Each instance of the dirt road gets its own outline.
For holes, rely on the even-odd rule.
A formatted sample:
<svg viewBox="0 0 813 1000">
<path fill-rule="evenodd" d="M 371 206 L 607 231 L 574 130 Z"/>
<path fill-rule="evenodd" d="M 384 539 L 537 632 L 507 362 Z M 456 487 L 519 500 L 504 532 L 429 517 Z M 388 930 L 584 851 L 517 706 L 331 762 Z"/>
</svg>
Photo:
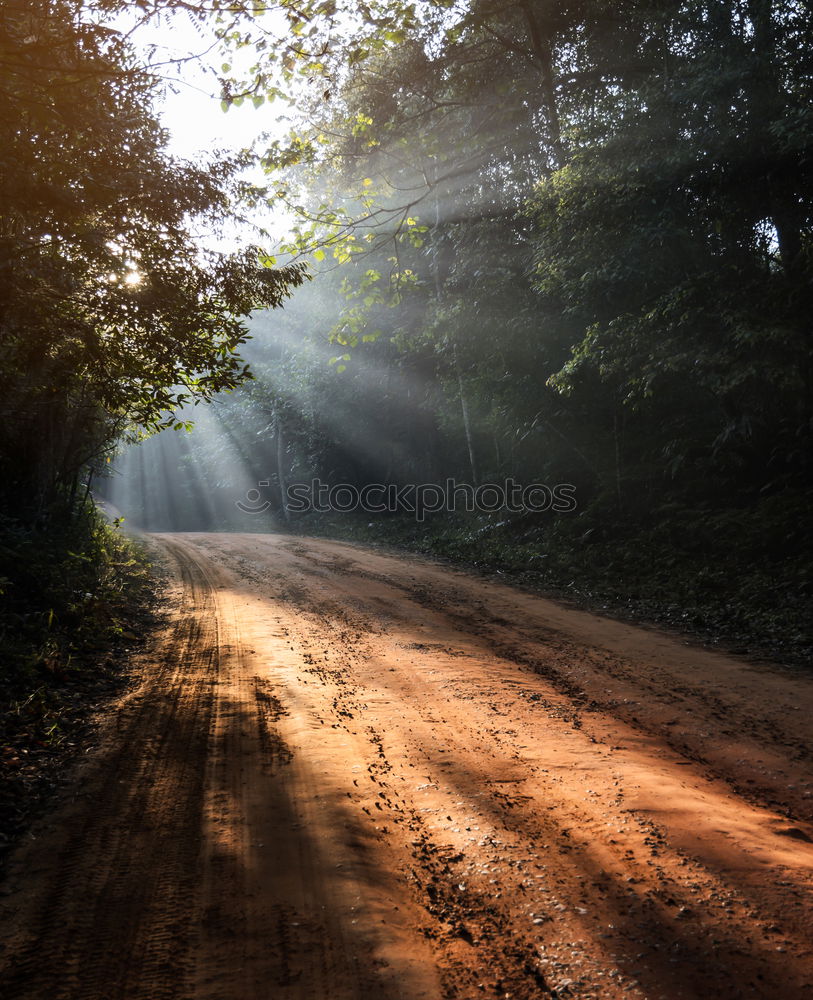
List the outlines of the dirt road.
<svg viewBox="0 0 813 1000">
<path fill-rule="evenodd" d="M 754 666 L 430 564 L 336 543 L 266 535 L 155 535 L 176 576 L 168 596 L 171 623 L 145 660 L 141 686 L 121 702 L 61 806 L 16 856 L 0 907 L 0 993 L 13 1000 L 178 1000 L 529 998 L 800 998 L 813 996 L 813 677 Z"/>
</svg>

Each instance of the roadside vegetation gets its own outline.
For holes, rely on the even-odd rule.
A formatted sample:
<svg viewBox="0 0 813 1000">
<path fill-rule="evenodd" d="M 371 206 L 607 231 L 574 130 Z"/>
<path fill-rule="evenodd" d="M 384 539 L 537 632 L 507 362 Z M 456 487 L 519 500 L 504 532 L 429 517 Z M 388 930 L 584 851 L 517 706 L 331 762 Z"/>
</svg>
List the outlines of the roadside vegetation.
<svg viewBox="0 0 813 1000">
<path fill-rule="evenodd" d="M 278 270 L 264 265 L 255 246 L 228 253 L 206 249 L 199 238 L 233 216 L 241 156 L 194 164 L 170 155 L 154 106 L 164 84 L 129 40 L 127 28 L 103 23 L 127 12 L 128 3 L 93 4 L 75 0 L 13 0 L 0 7 L 0 595 L 0 812 L 5 817 L 0 839 L 15 834 L 53 775 L 49 763 L 71 755 L 96 702 L 119 683 L 117 653 L 124 649 L 149 593 L 146 564 L 138 549 L 95 515 L 91 486 L 121 441 L 178 426 L 177 406 L 238 386 L 249 374 L 238 352 L 245 338 L 244 318 L 254 307 L 275 307 L 304 276 L 301 264 Z"/>
<path fill-rule="evenodd" d="M 0 858 L 31 819 L 41 803 L 58 784 L 67 764 L 86 748 L 92 736 L 91 723 L 101 707 L 133 681 L 131 654 L 139 648 L 155 623 L 156 580 L 144 550 L 103 520 L 89 504 L 75 523 L 47 536 L 19 523 L 4 523 L 0 553 L 0 646 L 3 650 L 0 696 Z"/>
<path fill-rule="evenodd" d="M 811 120 L 813 26 L 808 5 L 791 2 L 572 3 L 478 0 L 421 4 L 383 0 L 368 4 L 315 3 L 285 7 L 300 45 L 265 54 L 252 74 L 223 69 L 224 108 L 254 100 L 260 122 L 288 97 L 292 130 L 263 149 L 268 188 L 254 193 L 257 203 L 285 205 L 294 223 L 277 257 L 308 255 L 315 275 L 282 312 L 254 315 L 247 352 L 256 381 L 217 401 L 206 423 L 180 445 L 163 435 L 146 445 L 126 508 L 144 526 L 361 532 L 496 569 L 614 608 L 648 608 L 680 624 L 727 633 L 732 648 L 750 648 L 762 636 L 770 651 L 809 649 L 810 543 L 803 528 L 810 505 L 813 404 L 810 330 L 813 247 Z M 449 477 L 468 483 L 573 484 L 578 509 L 555 517 L 496 512 L 479 517 L 436 517 L 420 527 L 387 517 L 325 515 L 300 523 L 284 501 L 292 483 L 441 484 Z M 234 507 L 250 488 L 258 490 L 266 514 L 244 514 Z M 247 26 L 244 44 L 261 46 L 263 23 Z"/>
<path fill-rule="evenodd" d="M 812 489 L 813 371 L 809 330 L 813 305 L 813 22 L 808 4 L 765 0 L 549 3 L 545 0 L 285 1 L 278 4 L 17 0 L 0 8 L 0 557 L 6 725 L 48 747 L 59 739 L 58 700 L 125 625 L 141 589 L 141 557 L 89 512 L 90 498 L 111 467 L 125 484 L 127 523 L 149 529 L 304 530 L 376 538 L 493 571 L 597 606 L 674 622 L 794 661 L 810 650 L 810 542 L 804 530 Z M 287 488 L 316 478 L 328 484 L 531 483 L 572 484 L 578 504 L 569 514 L 434 515 L 424 525 L 392 517 L 295 515 L 287 506 Z M 191 162 L 170 154 L 155 104 L 186 63 L 217 57 L 204 68 L 222 111 L 251 102 L 258 116 L 256 146 Z M 139 24 L 160 24 L 170 33 L 181 17 L 202 44 L 185 58 L 135 46 Z M 221 228 L 238 224 L 252 236 L 239 250 L 216 249 Z M 275 210 L 288 235 L 275 241 L 251 222 Z M 144 437 L 129 478 L 116 453 Z M 263 502 L 261 516 L 235 508 L 251 488 Z"/>
<path fill-rule="evenodd" d="M 802 495 L 767 501 L 752 510 L 669 509 L 654 512 L 648 521 L 620 520 L 613 512 L 593 507 L 573 518 L 508 520 L 495 515 L 430 515 L 422 525 L 409 518 L 369 520 L 369 516 L 311 517 L 294 525 L 294 531 L 425 554 L 602 614 L 663 628 L 727 653 L 808 668 L 813 657 L 810 543 L 804 526 L 811 499 Z"/>
</svg>

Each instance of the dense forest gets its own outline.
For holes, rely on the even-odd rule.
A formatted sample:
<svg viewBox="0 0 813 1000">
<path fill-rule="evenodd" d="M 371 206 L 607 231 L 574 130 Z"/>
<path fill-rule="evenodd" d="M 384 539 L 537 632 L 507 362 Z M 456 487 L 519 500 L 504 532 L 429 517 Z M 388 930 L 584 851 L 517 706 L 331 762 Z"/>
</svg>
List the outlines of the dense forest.
<svg viewBox="0 0 813 1000">
<path fill-rule="evenodd" d="M 813 20 L 806 2 L 637 2 L 285 2 L 275 5 L 39 1 L 3 4 L 0 19 L 3 107 L 0 488 L 7 628 L 54 620 L 56 586 L 66 621 L 101 557 L 91 499 L 97 486 L 133 526 L 155 529 L 295 530 L 372 537 L 426 549 L 603 601 L 689 608 L 698 625 L 715 624 L 725 607 L 736 629 L 769 630 L 798 642 L 811 585 L 805 516 L 811 491 L 811 109 Z M 257 108 L 256 146 L 194 163 L 169 155 L 155 105 L 181 60 L 168 67 L 137 43 L 137 24 L 187 20 L 217 55 L 208 67 L 223 114 L 248 101 Z M 569 485 L 576 509 L 439 511 L 418 522 L 412 514 L 298 513 L 286 502 L 290 486 L 316 479 L 329 485 L 492 483 Z M 239 219 L 248 235 L 236 251 L 214 250 L 196 235 Z M 58 540 L 67 563 L 32 556 Z M 270 207 L 286 236 L 260 231 Z"/>
<path fill-rule="evenodd" d="M 20 679 L 25 693 L 43 691 L 110 631 L 121 633 L 119 617 L 128 604 L 125 585 L 137 560 L 122 539 L 105 527 L 92 506 L 91 482 L 122 441 L 178 424 L 176 408 L 191 399 L 204 400 L 247 379 L 248 371 L 236 352 L 245 339 L 244 317 L 254 308 L 274 306 L 304 278 L 301 263 L 278 269 L 264 267 L 252 246 L 228 254 L 203 248 L 194 235 L 232 216 L 241 156 L 206 164 L 184 162 L 166 151 L 167 136 L 153 110 L 162 82 L 137 55 L 125 34 L 103 23 L 104 6 L 111 15 L 126 5 L 87 5 L 71 0 L 29 0 L 0 4 L 0 400 L 0 642 L 5 656 L 3 703 Z"/>
<path fill-rule="evenodd" d="M 281 312 L 254 314 L 247 352 L 256 381 L 217 402 L 188 440 L 155 439 L 125 459 L 122 480 L 110 489 L 134 521 L 157 529 L 278 527 L 392 540 L 626 603 L 681 605 L 697 623 L 717 624 L 724 607 L 740 627 L 795 635 L 810 593 L 809 548 L 804 524 L 810 496 L 811 336 L 811 17 L 806 4 L 751 1 L 728 3 L 454 3 L 354 5 L 356 33 L 337 46 L 334 5 L 317 5 L 302 22 L 301 70 L 326 82 L 296 90 L 295 128 L 261 153 L 268 184 L 249 197 L 284 204 L 293 233 L 276 253 L 310 257 L 313 278 Z M 301 516 L 285 500 L 291 483 L 442 484 L 449 478 L 468 483 L 572 484 L 576 512 L 483 510 L 468 518 L 442 511 L 416 525 L 414 517 L 326 512 Z M 224 108 L 244 100 L 264 101 L 266 76 L 224 82 Z M 234 506 L 251 489 L 258 513 Z"/>
<path fill-rule="evenodd" d="M 744 1000 L 809 1000 L 813 981 L 813 660 L 813 383 L 813 4 L 808 0 L 0 0 L 0 981 L 7 1000 L 187 997 L 196 1000 L 480 1000 Z"/>
</svg>

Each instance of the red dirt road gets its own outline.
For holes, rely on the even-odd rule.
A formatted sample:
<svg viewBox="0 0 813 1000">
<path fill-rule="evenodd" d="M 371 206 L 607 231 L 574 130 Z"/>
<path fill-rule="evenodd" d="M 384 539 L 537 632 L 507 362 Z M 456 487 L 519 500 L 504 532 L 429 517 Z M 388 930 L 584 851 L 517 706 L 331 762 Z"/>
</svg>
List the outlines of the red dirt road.
<svg viewBox="0 0 813 1000">
<path fill-rule="evenodd" d="M 15 856 L 0 910 L 0 993 L 10 1000 L 306 1000 L 368 1000 L 509 997 L 799 1000 L 813 996 L 813 676 L 748 664 L 425 562 L 338 543 L 268 535 L 175 534 L 153 537 L 173 568 L 169 625 L 144 661 L 141 685 L 118 705 L 65 800 Z"/>
</svg>

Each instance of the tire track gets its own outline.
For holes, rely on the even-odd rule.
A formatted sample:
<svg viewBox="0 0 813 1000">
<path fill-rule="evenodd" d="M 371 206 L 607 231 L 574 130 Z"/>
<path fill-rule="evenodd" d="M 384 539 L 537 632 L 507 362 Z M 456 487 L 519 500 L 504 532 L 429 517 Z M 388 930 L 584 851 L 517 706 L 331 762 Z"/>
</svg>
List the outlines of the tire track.
<svg viewBox="0 0 813 1000">
<path fill-rule="evenodd" d="M 433 567 L 327 542 L 270 536 L 156 535 L 175 568 L 171 628 L 157 640 L 140 689 L 124 702 L 69 800 L 14 860 L 19 889 L 0 903 L 0 981 L 9 1000 L 324 1000 L 472 1000 L 476 997 L 704 1000 L 712 988 L 719 1000 L 803 1000 L 813 991 L 809 941 L 813 856 L 807 832 L 731 791 L 729 763 L 748 746 L 779 764 L 765 779 L 780 806 L 805 800 L 782 784 L 793 740 L 772 726 L 786 700 L 813 701 L 810 685 L 767 672 L 762 686 L 734 663 L 671 647 L 625 627 L 598 624 L 537 599 Z M 706 753 L 702 734 L 732 704 L 758 721 L 744 737 L 725 728 Z M 671 725 L 678 707 L 694 728 L 677 734 Z M 809 781 L 809 763 L 800 756 L 793 766 Z M 732 678 L 739 683 L 730 698 L 719 693 Z"/>
<path fill-rule="evenodd" d="M 203 582 L 191 567 L 182 568 L 183 594 L 176 625 L 164 641 L 162 658 L 134 696 L 121 708 L 115 732 L 107 728 L 108 743 L 82 776 L 83 786 L 75 803 L 54 819 L 56 851 L 45 863 L 42 892 L 25 901 L 5 938 L 1 972 L 6 996 L 35 1000 L 73 998 L 183 997 L 188 995 L 189 959 L 188 900 L 196 880 L 197 848 L 203 781 L 193 763 L 206 754 L 217 664 L 217 624 Z M 42 852 L 35 847 L 28 852 L 42 865 Z M 25 856 L 15 861 L 16 871 L 30 863 Z"/>
</svg>

